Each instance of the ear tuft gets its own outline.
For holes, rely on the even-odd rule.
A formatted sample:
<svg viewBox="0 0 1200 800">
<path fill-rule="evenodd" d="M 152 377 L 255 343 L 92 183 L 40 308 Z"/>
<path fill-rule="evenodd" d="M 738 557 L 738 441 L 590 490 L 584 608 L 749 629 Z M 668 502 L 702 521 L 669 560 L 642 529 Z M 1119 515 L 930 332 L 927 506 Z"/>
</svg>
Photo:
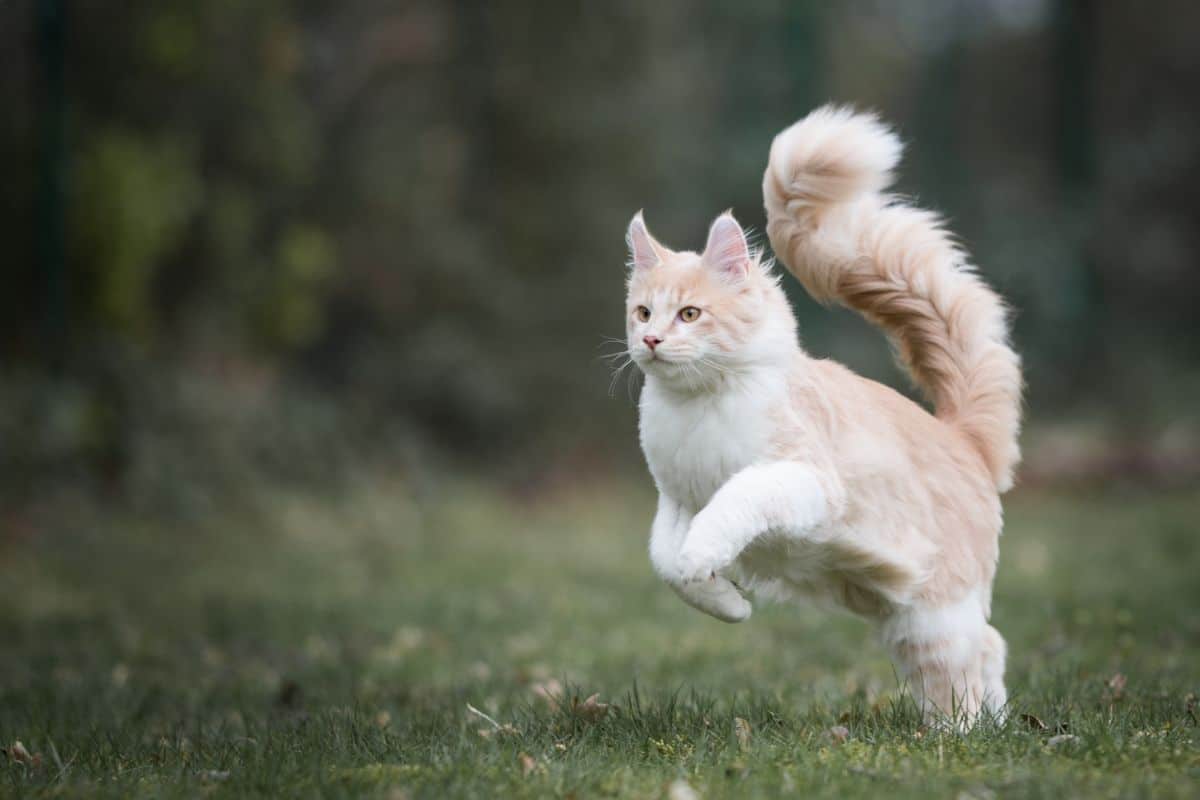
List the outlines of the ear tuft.
<svg viewBox="0 0 1200 800">
<path fill-rule="evenodd" d="M 718 217 L 711 226 L 703 256 L 704 262 L 724 276 L 733 279 L 741 279 L 747 275 L 750 267 L 750 254 L 745 232 L 729 210 Z"/>
<path fill-rule="evenodd" d="M 628 227 L 626 239 L 630 254 L 630 264 L 636 269 L 646 269 L 654 267 L 661 262 L 661 247 L 650 234 L 644 222 L 643 212 L 639 210 L 634 216 Z"/>
</svg>

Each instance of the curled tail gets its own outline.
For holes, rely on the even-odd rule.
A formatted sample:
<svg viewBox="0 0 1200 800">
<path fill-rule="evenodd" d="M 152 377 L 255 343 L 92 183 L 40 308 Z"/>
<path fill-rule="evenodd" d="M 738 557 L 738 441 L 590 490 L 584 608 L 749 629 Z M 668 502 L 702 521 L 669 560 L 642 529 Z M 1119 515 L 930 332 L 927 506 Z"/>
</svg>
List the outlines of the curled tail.
<svg viewBox="0 0 1200 800">
<path fill-rule="evenodd" d="M 897 348 L 898 357 L 933 404 L 938 418 L 960 430 L 979 452 L 1000 492 L 1009 489 L 1017 462 L 1022 380 L 1019 358 L 1009 345 L 1006 309 L 1001 299 L 976 276 L 963 251 L 954 243 L 938 216 L 884 194 L 902 150 L 898 138 L 874 117 L 826 105 L 780 133 L 773 142 L 763 183 L 768 235 L 777 256 L 819 302 L 841 302 L 885 330 Z"/>
</svg>

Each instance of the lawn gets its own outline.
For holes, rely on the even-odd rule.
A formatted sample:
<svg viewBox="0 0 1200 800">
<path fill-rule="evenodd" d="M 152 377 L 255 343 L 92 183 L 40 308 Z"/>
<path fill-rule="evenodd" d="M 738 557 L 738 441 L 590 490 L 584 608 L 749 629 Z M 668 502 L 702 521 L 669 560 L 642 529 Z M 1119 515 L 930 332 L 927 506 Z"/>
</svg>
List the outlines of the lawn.
<svg viewBox="0 0 1200 800">
<path fill-rule="evenodd" d="M 984 724 L 966 736 L 923 729 L 864 623 L 815 609 L 760 606 L 747 624 L 729 627 L 688 609 L 653 577 L 644 549 L 654 499 L 648 491 L 607 485 L 529 500 L 502 496 L 486 487 L 391 484 L 377 480 L 326 492 L 261 492 L 253 503 L 202 505 L 185 517 L 97 511 L 84 503 L 45 515 L 54 523 L 8 530 L 0 540 L 0 581 L 7 611 L 0 618 L 0 741 L 0 794 L 71 796 L 673 797 L 923 797 L 1200 797 L 1200 572 L 1199 492 L 1018 492 L 1010 499 L 993 620 L 1009 640 L 1012 713 L 1002 726 Z"/>
</svg>

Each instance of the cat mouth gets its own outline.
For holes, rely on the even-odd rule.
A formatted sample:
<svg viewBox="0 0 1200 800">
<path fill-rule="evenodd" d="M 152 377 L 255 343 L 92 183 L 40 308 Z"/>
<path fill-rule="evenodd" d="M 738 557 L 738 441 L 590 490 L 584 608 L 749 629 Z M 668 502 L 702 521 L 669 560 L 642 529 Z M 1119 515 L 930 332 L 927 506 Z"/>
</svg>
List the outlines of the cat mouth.
<svg viewBox="0 0 1200 800">
<path fill-rule="evenodd" d="M 673 364 L 678 363 L 673 360 L 662 355 L 654 351 L 648 351 L 645 358 L 646 363 Z"/>
<path fill-rule="evenodd" d="M 645 369 L 655 370 L 664 374 L 673 372 L 685 367 L 690 362 L 687 357 L 681 357 L 677 354 L 673 355 L 666 355 L 657 351 L 645 349 L 635 359 L 638 365 Z"/>
</svg>

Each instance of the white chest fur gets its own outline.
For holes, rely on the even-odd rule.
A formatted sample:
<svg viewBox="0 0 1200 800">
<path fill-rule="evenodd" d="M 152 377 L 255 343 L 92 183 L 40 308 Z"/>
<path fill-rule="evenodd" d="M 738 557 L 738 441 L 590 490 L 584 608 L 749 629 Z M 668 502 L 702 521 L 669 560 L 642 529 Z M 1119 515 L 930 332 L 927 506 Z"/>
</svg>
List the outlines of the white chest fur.
<svg viewBox="0 0 1200 800">
<path fill-rule="evenodd" d="M 782 402 L 783 382 L 778 380 L 750 381 L 711 392 L 681 394 L 666 388 L 649 377 L 640 399 L 640 439 L 649 468 L 660 490 L 694 514 L 704 507 L 712 496 L 733 474 L 763 457 L 769 446 L 773 427 L 770 411 L 773 403 Z"/>
</svg>

